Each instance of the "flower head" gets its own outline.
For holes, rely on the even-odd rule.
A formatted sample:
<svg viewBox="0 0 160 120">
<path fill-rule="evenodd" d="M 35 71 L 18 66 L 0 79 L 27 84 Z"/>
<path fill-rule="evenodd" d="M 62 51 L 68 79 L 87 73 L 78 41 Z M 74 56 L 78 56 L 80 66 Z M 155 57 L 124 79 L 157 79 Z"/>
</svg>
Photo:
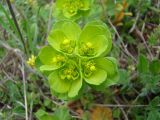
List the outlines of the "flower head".
<svg viewBox="0 0 160 120">
<path fill-rule="evenodd" d="M 28 59 L 27 64 L 31 66 L 32 67 L 36 66 L 35 65 L 35 63 L 36 57 L 34 55 L 30 55 L 32 56 Z"/>
<path fill-rule="evenodd" d="M 105 24 L 100 21 L 93 21 L 85 25 L 83 29 L 80 28 L 80 26 L 73 22 L 69 21 L 60 21 L 55 24 L 48 37 L 49 46 L 43 47 L 39 54 L 39 58 L 42 64 L 40 67 L 40 71 L 49 71 L 49 75 L 48 77 L 51 89 L 51 90 L 61 94 L 65 94 L 69 97 L 73 97 L 77 96 L 81 88 L 84 81 L 89 84 L 94 85 L 100 85 L 105 82 L 109 86 L 115 84 L 116 80 L 117 72 L 117 66 L 114 58 L 106 57 L 104 56 L 111 50 L 112 42 L 111 38 L 111 34 L 108 28 Z"/>
<path fill-rule="evenodd" d="M 91 9 L 91 5 L 93 1 L 94 0 L 57 0 L 56 3 L 56 12 L 59 13 L 64 14 L 62 15 L 66 18 L 72 18 L 77 16 L 82 15 L 83 12 L 85 12 L 89 11 L 90 7 Z"/>
</svg>

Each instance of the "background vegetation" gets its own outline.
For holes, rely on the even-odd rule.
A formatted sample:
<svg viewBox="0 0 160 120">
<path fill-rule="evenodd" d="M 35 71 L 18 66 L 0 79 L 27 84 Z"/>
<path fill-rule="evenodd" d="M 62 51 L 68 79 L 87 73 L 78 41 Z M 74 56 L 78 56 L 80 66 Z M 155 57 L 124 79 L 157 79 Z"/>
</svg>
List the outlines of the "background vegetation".
<svg viewBox="0 0 160 120">
<path fill-rule="evenodd" d="M 54 9 L 55 2 L 52 0 L 10 0 L 13 10 L 9 9 L 7 2 L 8 0 L 1 0 L 0 3 L 0 120 L 25 120 L 23 119 L 32 120 L 36 119 L 43 120 L 79 120 L 77 119 L 87 120 L 160 120 L 160 38 L 160 0 L 95 0 L 91 10 L 89 16 L 85 16 L 79 21 L 82 25 L 95 18 L 102 19 L 109 27 L 113 37 L 113 47 L 110 55 L 116 58 L 119 63 L 119 73 L 120 77 L 117 84 L 109 88 L 99 91 L 93 90 L 91 89 L 82 95 L 84 96 L 79 99 L 68 102 L 58 99 L 51 95 L 47 79 L 33 68 L 27 65 L 26 62 L 31 55 L 37 55 L 40 48 L 47 44 L 46 39 L 53 23 L 55 22 L 54 13 Z"/>
</svg>

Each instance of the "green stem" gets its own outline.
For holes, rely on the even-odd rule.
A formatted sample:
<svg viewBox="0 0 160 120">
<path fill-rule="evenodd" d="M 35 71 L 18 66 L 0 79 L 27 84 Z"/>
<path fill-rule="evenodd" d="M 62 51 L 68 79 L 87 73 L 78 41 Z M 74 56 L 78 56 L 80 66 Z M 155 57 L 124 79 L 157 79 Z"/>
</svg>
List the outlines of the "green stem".
<svg viewBox="0 0 160 120">
<path fill-rule="evenodd" d="M 79 70 L 81 78 L 82 78 L 82 68 L 81 63 L 81 59 L 79 59 L 79 66 L 80 70 Z"/>
</svg>

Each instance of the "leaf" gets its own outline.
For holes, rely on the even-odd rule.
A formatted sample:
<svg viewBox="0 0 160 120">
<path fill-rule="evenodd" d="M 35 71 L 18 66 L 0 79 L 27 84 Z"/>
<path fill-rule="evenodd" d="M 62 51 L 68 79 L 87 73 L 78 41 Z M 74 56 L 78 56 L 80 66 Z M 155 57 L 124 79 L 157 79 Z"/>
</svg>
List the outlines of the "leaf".
<svg viewBox="0 0 160 120">
<path fill-rule="evenodd" d="M 68 21 L 64 21 L 64 22 L 61 29 L 65 34 L 68 38 L 69 39 L 76 41 L 77 41 L 81 32 L 81 29 L 79 25 L 74 22 Z"/>
<path fill-rule="evenodd" d="M 122 84 L 123 85 L 128 86 L 130 82 L 129 77 L 130 76 L 128 72 L 129 71 L 127 71 L 124 69 L 120 69 L 119 72 L 120 80 L 119 78 L 118 84 Z"/>
<path fill-rule="evenodd" d="M 9 100 L 10 99 L 13 101 L 21 100 L 21 95 L 18 87 L 17 84 L 16 84 L 10 80 L 6 82 L 6 87 L 8 91 L 7 92 L 9 96 Z"/>
<path fill-rule="evenodd" d="M 42 63 L 46 65 L 51 65 L 52 64 L 52 60 L 55 56 L 59 54 L 58 52 L 53 49 L 53 48 L 49 46 L 46 46 L 42 48 L 39 54 L 39 57 Z"/>
<path fill-rule="evenodd" d="M 160 60 L 153 60 L 150 64 L 149 68 L 151 73 L 153 73 L 155 75 L 160 73 Z"/>
<path fill-rule="evenodd" d="M 93 55 L 90 57 L 94 56 L 93 57 L 103 56 L 105 52 L 106 54 L 107 52 L 105 51 L 108 51 L 108 48 L 109 42 L 105 35 L 96 35 L 98 36 L 94 36 L 88 39 L 81 39 L 79 42 L 79 48 L 82 48 L 80 47 L 87 43 L 91 43 L 93 47 L 94 51 L 95 50 Z"/>
<path fill-rule="evenodd" d="M 69 97 L 76 97 L 74 96 L 78 95 L 78 93 L 80 89 L 82 86 L 82 79 L 76 79 L 78 80 L 74 80 L 72 83 L 69 91 L 68 94 Z"/>
<path fill-rule="evenodd" d="M 54 112 L 55 113 L 50 114 L 43 110 L 44 109 L 39 109 L 35 114 L 38 119 L 39 120 L 71 120 L 71 115 L 70 117 L 69 110 L 67 108 L 61 107 Z"/>
<path fill-rule="evenodd" d="M 150 109 L 155 108 L 160 104 L 160 97 L 158 96 L 156 96 L 149 104 Z"/>
<path fill-rule="evenodd" d="M 139 57 L 138 66 L 137 66 L 139 74 L 140 73 L 145 73 L 149 72 L 149 64 L 148 60 L 145 56 L 141 54 Z"/>
<path fill-rule="evenodd" d="M 101 91 L 105 90 L 105 88 L 110 86 L 113 85 L 117 84 L 119 79 L 119 74 L 117 66 L 117 63 L 115 59 L 111 57 L 107 57 L 105 58 L 95 58 L 94 60 L 96 64 L 96 68 L 97 67 L 106 71 L 107 73 L 107 79 L 99 86 L 93 86 L 93 88 L 99 91 Z"/>
<path fill-rule="evenodd" d="M 64 93 L 68 92 L 69 89 L 71 85 L 71 82 L 69 81 L 67 81 L 60 79 L 60 77 L 58 73 L 60 71 L 55 71 L 51 73 L 48 78 L 51 89 L 52 89 L 57 92 L 60 93 Z"/>
<path fill-rule="evenodd" d="M 79 47 L 81 43 L 82 42 L 86 42 L 88 41 L 92 43 L 92 42 L 96 43 L 95 42 L 99 43 L 102 40 L 101 39 L 105 40 L 104 39 L 106 40 L 104 44 L 106 45 L 99 46 L 99 48 L 102 47 L 104 47 L 102 48 L 106 50 L 102 52 L 105 52 L 102 54 L 106 55 L 110 50 L 112 46 L 112 41 L 111 34 L 108 27 L 103 22 L 99 21 L 91 21 L 93 22 L 88 22 L 90 23 L 86 24 L 82 31 L 80 35 L 79 42 Z M 100 40 L 97 40 L 93 39 L 96 37 L 101 40 L 99 41 Z M 102 36 L 104 37 L 100 39 L 99 37 L 96 36 Z M 97 45 L 99 45 L 98 43 Z"/>
<path fill-rule="evenodd" d="M 64 34 L 62 35 L 64 35 L 69 39 L 74 40 L 78 40 L 79 36 L 81 32 L 81 28 L 78 26 L 80 25 L 78 25 L 74 22 L 67 20 L 61 20 L 57 22 L 56 22 L 53 27 L 53 28 L 50 33 L 49 35 L 54 36 L 52 34 L 53 32 L 59 30 L 57 31 L 62 31 L 60 32 Z"/>
<path fill-rule="evenodd" d="M 57 109 L 54 114 L 54 115 L 57 119 L 55 120 L 71 120 L 71 115 L 70 117 L 69 110 L 67 108 L 63 107 L 62 107 L 58 109 Z"/>
<path fill-rule="evenodd" d="M 84 80 L 88 83 L 94 85 L 99 85 L 105 81 L 107 77 L 107 72 L 101 69 L 97 68 L 95 72 L 94 71 L 90 77 L 85 77 Z"/>
<path fill-rule="evenodd" d="M 108 57 L 104 58 L 98 58 L 94 59 L 95 62 L 97 67 L 102 69 L 106 71 L 107 73 L 107 78 L 111 78 L 111 79 L 118 75 L 118 73 L 117 62 L 115 58 L 111 57 Z"/>
<path fill-rule="evenodd" d="M 58 51 L 61 51 L 60 44 L 68 37 L 60 30 L 51 30 L 51 32 L 49 34 L 48 38 L 47 38 L 49 43 L 52 47 Z"/>
<path fill-rule="evenodd" d="M 91 114 L 90 120 L 113 120 L 112 115 L 112 110 L 110 108 L 104 107 L 100 107 L 98 106 L 94 108 L 92 113 Z"/>
<path fill-rule="evenodd" d="M 160 120 L 160 112 L 157 110 L 153 110 L 149 112 L 147 120 Z"/>
<path fill-rule="evenodd" d="M 35 114 L 38 119 L 39 120 L 58 120 L 58 118 L 54 116 L 52 115 L 54 114 L 50 115 L 42 109 L 39 109 Z"/>
<path fill-rule="evenodd" d="M 40 60 L 44 65 L 40 66 L 40 70 L 42 71 L 46 70 L 50 71 L 48 70 L 54 70 L 60 68 L 62 66 L 63 66 L 63 64 L 61 65 L 57 64 L 53 62 L 53 58 L 57 57 L 58 56 L 63 56 L 63 55 L 55 50 L 51 47 L 49 46 L 45 46 L 47 47 L 42 48 L 38 56 Z"/>
</svg>

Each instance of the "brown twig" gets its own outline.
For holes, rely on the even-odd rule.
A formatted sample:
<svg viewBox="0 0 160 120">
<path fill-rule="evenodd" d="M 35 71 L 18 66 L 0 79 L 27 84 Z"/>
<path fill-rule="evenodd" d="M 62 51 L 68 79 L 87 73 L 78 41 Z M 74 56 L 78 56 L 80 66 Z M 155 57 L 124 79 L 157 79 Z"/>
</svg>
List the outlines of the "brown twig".
<svg viewBox="0 0 160 120">
<path fill-rule="evenodd" d="M 26 79 L 24 67 L 23 58 L 21 57 L 22 64 L 21 62 L 22 65 L 21 66 L 22 77 L 23 81 L 23 85 L 24 89 L 23 87 L 24 91 L 24 97 L 25 111 L 25 119 L 28 120 L 28 110 L 27 99 L 27 95 L 26 82 L 27 82 Z"/>
<path fill-rule="evenodd" d="M 108 22 L 115 32 L 115 33 L 122 44 L 122 49 L 121 47 L 122 51 L 126 52 L 125 53 L 125 54 L 132 58 L 137 64 L 137 61 L 135 57 L 129 52 L 127 48 L 119 34 L 116 28 L 112 23 L 107 14 L 105 11 L 104 1 L 102 0 L 100 0 L 101 5 L 102 7 L 103 13 L 105 17 L 108 21 Z M 125 50 L 123 50 L 123 49 L 124 49 Z"/>
<path fill-rule="evenodd" d="M 121 107 L 119 107 L 122 112 L 124 116 L 125 120 L 129 120 L 127 115 L 123 108 Z M 120 105 L 119 101 L 115 98 L 114 97 L 114 101 L 119 105 Z"/>
<path fill-rule="evenodd" d="M 110 19 L 108 17 L 108 22 L 111 26 L 115 32 L 115 33 L 119 39 L 122 44 L 123 49 L 122 47 L 123 50 L 124 48 L 124 52 L 130 57 L 137 63 L 137 61 L 135 57 L 129 52 L 127 48 L 119 34 L 116 28 L 112 23 Z"/>
<path fill-rule="evenodd" d="M 140 39 L 142 40 L 150 56 L 150 57 L 152 61 L 153 57 L 151 50 L 149 48 L 143 35 L 141 31 L 140 33 L 140 30 L 137 28 L 135 28 L 135 30 Z"/>
<path fill-rule="evenodd" d="M 11 48 L 8 44 L 0 41 L 0 45 L 4 48 L 9 51 L 11 51 L 18 57 L 21 62 L 21 70 L 23 82 L 24 90 L 24 98 L 25 110 L 25 114 L 26 120 L 28 120 L 28 111 L 27 100 L 26 85 L 26 79 L 25 72 L 24 68 L 25 62 L 22 55 L 21 51 L 18 49 Z"/>
<path fill-rule="evenodd" d="M 131 105 L 117 104 L 94 104 L 94 106 L 98 106 L 107 107 L 115 108 L 116 107 L 129 108 L 139 108 L 148 107 L 150 105 L 135 105 L 131 104 Z M 160 107 L 160 105 L 156 106 L 159 107 Z"/>
<path fill-rule="evenodd" d="M 140 14 L 140 12 L 138 12 L 134 23 L 129 31 L 129 33 L 132 33 L 136 27 L 136 25 L 138 21 Z"/>
</svg>

